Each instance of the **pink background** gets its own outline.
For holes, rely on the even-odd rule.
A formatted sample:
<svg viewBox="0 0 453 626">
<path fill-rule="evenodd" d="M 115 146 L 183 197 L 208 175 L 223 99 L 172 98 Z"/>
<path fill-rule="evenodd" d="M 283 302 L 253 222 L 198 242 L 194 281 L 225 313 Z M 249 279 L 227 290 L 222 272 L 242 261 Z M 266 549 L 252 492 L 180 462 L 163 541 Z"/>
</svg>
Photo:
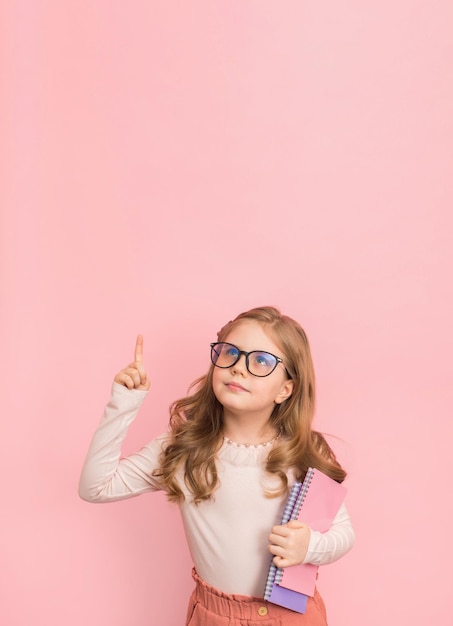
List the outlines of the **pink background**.
<svg viewBox="0 0 453 626">
<path fill-rule="evenodd" d="M 356 547 L 346 558 L 322 570 L 319 583 L 333 626 L 451 625 L 451 484 L 452 388 L 453 10 L 450 0 L 234 1 L 229 2 L 4 0 L 0 10 L 1 81 L 1 299 L 2 466 L 0 622 L 6 626 L 180 625 L 191 588 L 190 564 L 177 511 L 158 494 L 107 506 L 87 505 L 77 497 L 77 481 L 88 443 L 100 417 L 114 373 L 130 361 L 137 331 L 144 333 L 146 362 L 153 382 L 151 394 L 130 433 L 125 452 L 133 450 L 167 427 L 167 408 L 208 365 L 208 345 L 223 322 L 250 306 L 273 303 L 302 323 L 310 337 L 317 369 L 319 398 L 316 427 L 340 437 L 332 442 L 350 473 L 348 504 L 357 532 Z M 178 360 L 180 346 L 192 359 Z"/>
</svg>

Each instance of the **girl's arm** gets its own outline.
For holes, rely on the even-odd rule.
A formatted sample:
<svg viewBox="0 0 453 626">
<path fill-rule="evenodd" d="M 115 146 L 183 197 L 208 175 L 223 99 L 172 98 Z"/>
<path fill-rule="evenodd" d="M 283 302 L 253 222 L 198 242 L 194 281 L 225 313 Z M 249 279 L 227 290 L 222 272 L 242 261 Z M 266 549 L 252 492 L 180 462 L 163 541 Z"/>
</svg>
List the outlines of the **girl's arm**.
<svg viewBox="0 0 453 626">
<path fill-rule="evenodd" d="M 342 504 L 328 532 L 323 533 L 316 531 L 310 529 L 310 537 L 307 552 L 303 562 L 318 565 L 323 565 L 331 563 L 337 560 L 346 554 L 353 546 L 355 539 L 355 533 L 346 508 L 345 504 Z"/>
<path fill-rule="evenodd" d="M 142 362 L 143 348 L 143 341 L 140 335 L 137 340 L 134 362 L 118 374 L 115 378 L 110 401 L 106 407 L 100 424 L 93 437 L 82 471 L 79 484 L 79 494 L 81 498 L 90 502 L 108 502 L 132 497 L 148 491 L 153 491 L 161 488 L 160 484 L 152 475 L 153 470 L 159 465 L 159 457 L 165 437 L 158 438 L 139 452 L 121 460 L 121 447 L 128 430 L 147 394 L 149 387 L 149 381 Z"/>
<path fill-rule="evenodd" d="M 342 504 L 329 530 L 323 533 L 312 530 L 304 523 L 297 520 L 291 521 L 287 524 L 274 527 L 269 537 L 269 550 L 274 556 L 274 564 L 280 567 L 287 567 L 303 563 L 310 563 L 316 565 L 323 565 L 331 563 L 337 560 L 347 553 L 354 546 L 355 534 L 345 505 Z"/>
</svg>

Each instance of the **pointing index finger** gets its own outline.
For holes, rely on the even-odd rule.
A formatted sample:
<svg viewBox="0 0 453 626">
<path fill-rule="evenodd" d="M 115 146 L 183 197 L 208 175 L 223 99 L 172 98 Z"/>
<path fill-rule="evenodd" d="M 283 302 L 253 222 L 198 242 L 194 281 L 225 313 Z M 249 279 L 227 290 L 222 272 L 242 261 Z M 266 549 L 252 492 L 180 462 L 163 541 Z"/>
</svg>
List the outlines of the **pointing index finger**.
<svg viewBox="0 0 453 626">
<path fill-rule="evenodd" d="M 135 348 L 135 362 L 143 362 L 143 337 L 140 333 L 137 337 Z"/>
</svg>

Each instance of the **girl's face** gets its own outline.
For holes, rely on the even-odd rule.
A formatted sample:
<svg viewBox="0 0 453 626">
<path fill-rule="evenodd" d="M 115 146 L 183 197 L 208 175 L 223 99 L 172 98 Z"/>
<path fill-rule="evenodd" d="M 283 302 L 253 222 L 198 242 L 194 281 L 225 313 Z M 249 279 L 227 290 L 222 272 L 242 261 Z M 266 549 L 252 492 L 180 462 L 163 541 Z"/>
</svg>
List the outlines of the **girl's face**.
<svg viewBox="0 0 453 626">
<path fill-rule="evenodd" d="M 229 368 L 214 367 L 212 382 L 214 394 L 223 407 L 225 414 L 250 414 L 268 420 L 276 403 L 280 404 L 291 395 L 294 381 L 288 380 L 283 363 L 279 363 L 273 372 L 267 376 L 261 377 L 254 376 L 247 370 L 245 355 L 241 355 L 239 361 Z M 242 351 L 249 352 L 256 350 L 268 352 L 285 360 L 285 356 L 266 332 L 264 325 L 252 320 L 243 320 L 228 334 L 224 341 L 232 344 Z"/>
</svg>

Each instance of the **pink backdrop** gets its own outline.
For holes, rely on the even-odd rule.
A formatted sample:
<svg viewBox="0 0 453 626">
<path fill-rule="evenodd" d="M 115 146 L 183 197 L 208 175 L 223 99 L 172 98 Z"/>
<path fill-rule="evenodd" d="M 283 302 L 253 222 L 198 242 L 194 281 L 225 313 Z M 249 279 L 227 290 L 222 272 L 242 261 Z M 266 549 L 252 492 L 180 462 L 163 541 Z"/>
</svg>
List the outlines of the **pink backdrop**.
<svg viewBox="0 0 453 626">
<path fill-rule="evenodd" d="M 355 548 L 346 558 L 322 570 L 319 586 L 325 598 L 332 626 L 451 625 L 451 484 L 447 470 L 452 434 L 452 202 L 453 10 L 450 0 L 353 0 L 220 2 L 4 0 L 0 12 L 1 78 L 1 263 L 2 503 L 0 624 L 7 626 L 182 625 L 191 584 L 189 560 L 177 511 L 158 495 L 106 506 L 87 505 L 77 497 L 77 482 L 86 449 L 107 400 L 112 376 L 131 359 L 136 332 L 142 332 L 153 389 L 130 435 L 125 452 L 133 450 L 166 427 L 168 406 L 208 365 L 208 345 L 219 327 L 237 313 L 254 305 L 274 304 L 303 323 L 311 339 L 319 383 L 318 428 L 341 438 L 334 444 L 350 473 L 348 505 L 358 534 Z M 178 361 L 178 345 L 193 355 L 190 363 Z"/>
</svg>

